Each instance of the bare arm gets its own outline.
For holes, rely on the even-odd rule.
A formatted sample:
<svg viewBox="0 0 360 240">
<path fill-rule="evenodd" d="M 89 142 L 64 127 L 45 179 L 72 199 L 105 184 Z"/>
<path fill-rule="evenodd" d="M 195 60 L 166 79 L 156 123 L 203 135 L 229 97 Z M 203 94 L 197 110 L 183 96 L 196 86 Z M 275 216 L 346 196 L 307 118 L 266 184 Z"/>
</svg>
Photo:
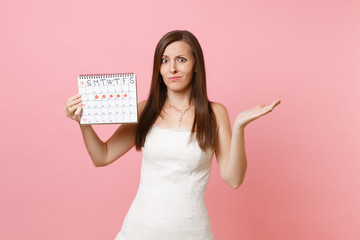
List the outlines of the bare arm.
<svg viewBox="0 0 360 240">
<path fill-rule="evenodd" d="M 260 105 L 251 109 L 249 109 L 239 114 L 236 119 L 232 131 L 227 110 L 223 105 L 214 103 L 213 107 L 218 125 L 218 133 L 215 151 L 220 173 L 225 182 L 231 187 L 236 189 L 241 185 L 244 179 L 247 168 L 247 161 L 245 149 L 244 129 L 247 124 L 256 119 L 272 111 L 274 107 L 280 104 L 280 100 L 276 100 L 271 106 Z"/>
<path fill-rule="evenodd" d="M 241 184 L 244 178 L 246 171 L 247 165 L 247 161 L 245 152 L 244 133 L 243 129 L 239 129 L 240 131 L 236 132 L 232 132 L 229 118 L 228 113 L 226 109 L 223 105 L 219 104 L 213 104 L 213 107 L 215 114 L 218 126 L 218 132 L 215 150 L 216 157 L 221 177 L 230 187 L 234 188 L 238 188 Z"/>
<path fill-rule="evenodd" d="M 91 125 L 80 125 L 80 117 L 82 108 L 81 95 L 78 94 L 68 99 L 64 109 L 68 117 L 78 122 L 79 123 L 85 145 L 95 167 L 105 166 L 108 165 L 123 155 L 131 149 L 134 145 L 135 136 L 136 132 L 137 124 L 122 124 L 106 142 L 103 142 L 98 136 Z M 141 114 L 145 101 L 138 104 L 139 114 Z"/>
<path fill-rule="evenodd" d="M 98 136 L 91 125 L 80 125 L 82 134 L 85 145 L 95 167 L 99 167 L 108 165 L 114 161 L 119 158 L 127 152 L 134 146 L 134 142 L 136 130 L 136 124 L 122 124 L 106 142 L 103 142 Z"/>
</svg>

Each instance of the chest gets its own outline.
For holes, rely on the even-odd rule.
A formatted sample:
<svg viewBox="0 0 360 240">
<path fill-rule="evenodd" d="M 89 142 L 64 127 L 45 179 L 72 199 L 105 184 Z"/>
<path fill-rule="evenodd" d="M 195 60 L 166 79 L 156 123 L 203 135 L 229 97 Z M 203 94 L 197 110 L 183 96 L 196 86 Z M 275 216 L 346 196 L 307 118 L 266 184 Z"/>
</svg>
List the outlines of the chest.
<svg viewBox="0 0 360 240">
<path fill-rule="evenodd" d="M 192 139 L 190 137 L 190 132 L 182 128 L 165 129 L 155 126 L 148 133 L 143 150 L 143 154 L 144 160 L 153 165 L 158 169 L 168 168 L 169 169 L 173 168 L 179 171 L 194 171 L 206 168 L 210 166 L 213 153 L 209 151 L 205 152 L 201 150 L 197 143 L 196 138 Z"/>
</svg>

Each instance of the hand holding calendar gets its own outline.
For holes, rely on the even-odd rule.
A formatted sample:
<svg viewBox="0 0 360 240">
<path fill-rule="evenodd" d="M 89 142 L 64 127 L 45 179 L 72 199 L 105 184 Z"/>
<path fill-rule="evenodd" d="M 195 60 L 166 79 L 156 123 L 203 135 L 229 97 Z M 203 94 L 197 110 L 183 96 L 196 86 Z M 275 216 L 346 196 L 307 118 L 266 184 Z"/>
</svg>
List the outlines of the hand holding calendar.
<svg viewBox="0 0 360 240">
<path fill-rule="evenodd" d="M 83 102 L 82 104 L 81 94 L 77 94 L 69 98 L 66 103 L 64 109 L 66 116 L 80 123 L 82 108 Z"/>
</svg>

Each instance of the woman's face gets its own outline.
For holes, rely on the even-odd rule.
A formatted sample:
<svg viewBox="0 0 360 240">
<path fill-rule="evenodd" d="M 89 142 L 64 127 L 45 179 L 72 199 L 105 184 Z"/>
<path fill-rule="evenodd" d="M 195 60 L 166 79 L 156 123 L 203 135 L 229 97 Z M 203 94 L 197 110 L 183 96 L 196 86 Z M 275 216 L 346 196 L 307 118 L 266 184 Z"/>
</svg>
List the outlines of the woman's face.
<svg viewBox="0 0 360 240">
<path fill-rule="evenodd" d="M 160 73 L 162 76 L 163 80 L 169 91 L 182 92 L 186 91 L 190 89 L 194 70 L 194 63 L 195 61 L 191 51 L 191 48 L 189 44 L 183 41 L 177 41 L 170 44 L 166 47 L 162 57 L 160 68 Z"/>
</svg>

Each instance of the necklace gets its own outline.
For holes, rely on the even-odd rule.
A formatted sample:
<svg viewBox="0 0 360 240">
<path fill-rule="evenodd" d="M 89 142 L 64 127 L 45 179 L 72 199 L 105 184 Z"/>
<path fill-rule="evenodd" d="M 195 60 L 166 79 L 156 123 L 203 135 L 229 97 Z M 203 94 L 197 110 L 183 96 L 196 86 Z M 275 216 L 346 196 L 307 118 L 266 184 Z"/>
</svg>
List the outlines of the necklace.
<svg viewBox="0 0 360 240">
<path fill-rule="evenodd" d="M 181 113 L 181 115 L 179 119 L 179 128 L 181 127 L 181 123 L 184 115 L 187 111 L 191 109 L 192 105 L 191 105 L 183 111 L 180 109 L 176 107 L 169 102 L 169 105 L 177 111 Z"/>
</svg>

